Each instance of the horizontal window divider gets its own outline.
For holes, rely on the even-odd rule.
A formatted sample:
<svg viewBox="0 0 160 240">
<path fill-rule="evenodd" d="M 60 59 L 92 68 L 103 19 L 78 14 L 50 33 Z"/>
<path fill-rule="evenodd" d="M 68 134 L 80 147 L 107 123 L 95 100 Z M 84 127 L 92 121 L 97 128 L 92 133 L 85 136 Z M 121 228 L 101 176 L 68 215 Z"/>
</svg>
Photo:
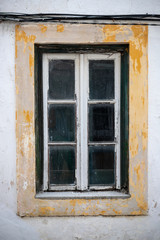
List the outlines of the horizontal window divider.
<svg viewBox="0 0 160 240">
<path fill-rule="evenodd" d="M 47 103 L 50 104 L 75 104 L 76 102 L 76 100 L 48 100 Z"/>
<path fill-rule="evenodd" d="M 112 185 L 108 186 L 99 186 L 93 185 L 95 186 L 90 186 L 89 189 L 92 190 L 106 190 L 111 189 L 111 190 L 115 188 L 116 187 Z"/>
<path fill-rule="evenodd" d="M 58 192 L 56 191 L 70 190 L 75 190 L 76 188 L 76 186 L 74 185 L 68 185 L 70 184 L 66 185 L 60 185 L 62 186 L 55 184 L 57 185 L 51 184 L 49 186 L 49 190 L 54 191 Z"/>
<path fill-rule="evenodd" d="M 118 143 L 116 142 L 89 142 L 88 145 L 91 146 L 96 146 L 109 145 L 114 145 Z"/>
<path fill-rule="evenodd" d="M 88 104 L 115 104 L 116 102 L 116 100 L 90 100 L 89 99 Z"/>
<path fill-rule="evenodd" d="M 77 144 L 73 142 L 49 142 L 48 145 L 51 146 L 59 145 L 60 146 L 67 146 L 65 145 L 70 146 L 74 146 Z"/>
</svg>

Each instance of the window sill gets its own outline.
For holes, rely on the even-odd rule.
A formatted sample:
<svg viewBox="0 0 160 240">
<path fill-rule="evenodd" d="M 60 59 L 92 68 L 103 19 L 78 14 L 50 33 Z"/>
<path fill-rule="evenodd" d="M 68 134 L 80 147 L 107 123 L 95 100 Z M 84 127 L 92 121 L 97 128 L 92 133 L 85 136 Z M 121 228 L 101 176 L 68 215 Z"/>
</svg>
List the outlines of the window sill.
<svg viewBox="0 0 160 240">
<path fill-rule="evenodd" d="M 38 199 L 83 199 L 81 198 L 90 199 L 100 199 L 98 198 L 105 199 L 107 198 L 112 199 L 121 198 L 123 199 L 130 198 L 130 194 L 128 194 L 116 191 L 107 191 L 84 192 L 77 192 L 70 191 L 66 192 L 41 192 L 36 194 L 35 198 Z"/>
</svg>

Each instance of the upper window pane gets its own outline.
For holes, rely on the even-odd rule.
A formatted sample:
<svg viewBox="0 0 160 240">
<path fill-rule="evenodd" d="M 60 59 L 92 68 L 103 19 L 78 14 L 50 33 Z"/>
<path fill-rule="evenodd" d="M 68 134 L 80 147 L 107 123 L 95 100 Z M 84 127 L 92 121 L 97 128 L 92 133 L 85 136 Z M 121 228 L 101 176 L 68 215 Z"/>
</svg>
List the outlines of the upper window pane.
<svg viewBox="0 0 160 240">
<path fill-rule="evenodd" d="M 89 60 L 89 90 L 90 88 L 89 97 L 91 99 L 114 99 L 114 60 Z"/>
<path fill-rule="evenodd" d="M 49 89 L 48 94 L 49 99 L 74 99 L 75 89 L 75 65 L 74 60 L 50 60 L 49 63 Z"/>
</svg>

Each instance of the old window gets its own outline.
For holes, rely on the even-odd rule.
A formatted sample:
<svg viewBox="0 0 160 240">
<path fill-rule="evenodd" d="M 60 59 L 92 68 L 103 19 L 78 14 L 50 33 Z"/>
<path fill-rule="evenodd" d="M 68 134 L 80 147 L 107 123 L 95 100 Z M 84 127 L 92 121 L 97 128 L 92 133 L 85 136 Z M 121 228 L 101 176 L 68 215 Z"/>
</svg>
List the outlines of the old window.
<svg viewBox="0 0 160 240">
<path fill-rule="evenodd" d="M 121 189 L 122 182 L 121 177 L 122 167 L 121 158 L 121 127 L 120 123 L 121 119 L 121 55 L 119 52 L 87 53 L 54 53 L 42 53 L 42 65 L 43 69 L 42 73 L 43 111 L 43 179 L 42 190 L 45 191 L 99 191 L 113 189 Z"/>
<path fill-rule="evenodd" d="M 96 21 L 92 24 L 63 23 L 63 32 L 57 31 L 59 23 L 45 23 L 45 33 L 40 25 L 36 23 L 18 25 L 15 30 L 16 34 L 15 48 L 16 52 L 16 126 L 17 148 L 17 187 L 18 215 L 23 216 L 57 216 L 100 215 L 147 215 L 147 137 L 148 115 L 147 74 L 148 58 L 147 52 L 148 34 L 148 27 L 140 25 L 111 25 L 105 24 L 101 25 Z M 102 91 L 99 99 L 99 91 L 100 85 L 96 75 L 102 76 L 97 68 L 105 72 L 105 61 L 111 61 L 108 66 L 112 64 L 114 54 L 120 55 L 119 67 L 114 69 L 114 75 L 120 70 L 119 81 L 114 77 L 114 98 L 108 98 L 113 92 L 107 92 L 108 97 L 104 98 L 104 91 Z M 112 103 L 106 101 L 116 100 L 115 87 L 118 86 L 119 100 L 119 123 L 119 159 L 115 154 L 113 150 L 118 147 L 118 141 L 103 138 L 107 131 L 111 139 L 113 132 L 104 128 L 101 133 L 99 123 L 99 118 L 103 127 L 103 125 L 107 110 L 113 116 L 116 124 L 116 102 Z M 56 83 L 53 89 L 49 84 L 49 61 L 53 72 L 58 76 L 61 65 L 59 60 L 63 60 L 63 70 L 66 79 L 70 79 L 69 88 L 59 75 L 58 83 L 53 79 Z M 105 173 L 103 178 L 95 178 L 101 170 L 105 171 L 110 169 L 115 174 L 109 183 Z M 63 178 L 57 177 L 55 182 L 54 175 L 50 180 L 50 171 L 69 170 L 69 174 L 63 174 Z M 114 153 L 115 165 L 104 163 L 106 153 L 111 152 L 109 159 L 113 158 Z M 50 165 L 50 156 L 58 156 L 61 160 L 56 165 Z M 58 128 L 54 128 L 56 121 L 62 113 L 68 117 L 58 122 Z M 67 126 L 71 126 L 68 133 L 58 134 L 62 127 Z M 64 91 L 53 91 L 61 81 Z M 85 84 L 90 86 L 89 92 L 84 92 Z M 51 56 L 50 60 L 43 61 L 46 54 Z M 53 116 L 53 122 L 48 122 L 48 116 Z M 105 56 L 106 59 L 95 59 L 100 55 Z M 93 59 L 86 60 L 87 56 L 95 55 Z M 118 175 L 116 171 L 117 167 L 119 171 L 119 187 L 117 179 Z M 118 127 L 112 127 L 115 136 Z M 66 58 L 54 59 L 62 54 Z M 45 61 L 48 66 L 47 73 L 44 67 Z M 43 79 L 43 74 L 48 74 L 48 79 Z M 50 155 L 45 154 L 49 148 L 51 148 Z M 62 160 L 71 158 L 70 163 Z M 42 82 L 48 80 L 48 87 Z M 88 131 L 82 131 L 82 127 L 86 127 Z M 80 151 L 82 147 L 86 147 L 86 151 Z M 61 155 L 57 152 L 63 148 Z M 105 146 L 107 150 L 101 153 Z M 89 139 L 82 137 L 86 134 Z M 90 175 L 85 173 L 87 168 Z M 119 162 L 119 168 L 117 164 L 117 158 Z M 63 87 L 67 89 L 66 94 Z M 84 156 L 89 160 L 86 162 Z M 104 109 L 110 106 L 109 110 Z M 69 55 L 73 57 L 67 59 Z M 84 84 L 80 84 L 82 79 Z M 97 161 L 101 157 L 102 161 Z M 77 56 L 74 60 L 73 55 Z M 53 62 L 57 61 L 56 66 Z M 91 78 L 86 76 L 90 74 Z M 46 88 L 46 97 L 44 92 Z M 66 148 L 69 153 L 66 154 Z"/>
</svg>

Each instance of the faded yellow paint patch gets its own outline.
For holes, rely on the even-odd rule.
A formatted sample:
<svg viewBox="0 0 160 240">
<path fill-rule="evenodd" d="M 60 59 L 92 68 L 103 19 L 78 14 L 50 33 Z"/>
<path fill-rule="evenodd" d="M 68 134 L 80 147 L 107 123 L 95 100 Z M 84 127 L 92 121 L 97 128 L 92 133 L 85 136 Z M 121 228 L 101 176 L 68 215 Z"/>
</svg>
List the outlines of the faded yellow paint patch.
<svg viewBox="0 0 160 240">
<path fill-rule="evenodd" d="M 130 41 L 131 47 L 134 47 L 134 51 L 131 51 L 130 54 L 131 58 L 133 61 L 133 68 L 136 74 L 141 72 L 141 59 L 144 53 L 146 46 L 147 48 L 148 36 L 148 28 L 144 26 L 136 25 L 133 26 L 131 26 L 131 29 L 133 33 L 134 37 L 136 40 L 134 41 Z"/>
<path fill-rule="evenodd" d="M 141 210 L 137 210 L 139 211 L 133 211 L 129 214 L 132 215 L 137 215 L 135 216 L 142 215 L 143 214 Z"/>
<path fill-rule="evenodd" d="M 19 89 L 17 85 L 16 86 L 16 92 L 17 96 L 19 93 Z"/>
<path fill-rule="evenodd" d="M 100 199 L 96 200 L 92 199 L 54 200 L 49 200 L 35 199 L 35 152 L 34 113 L 33 87 L 27 96 L 23 97 L 22 91 L 16 92 L 17 98 L 16 126 L 17 146 L 17 175 L 18 197 L 18 211 L 20 215 L 37 216 L 53 216 L 62 215 L 66 216 L 73 215 L 127 215 L 125 214 L 138 215 L 144 214 L 147 210 L 147 201 L 145 193 L 145 184 L 147 184 L 145 177 L 146 171 L 146 156 L 144 150 L 147 149 L 148 130 L 147 115 L 147 97 L 147 42 L 148 40 L 146 35 L 148 30 L 146 26 L 135 27 L 129 26 L 99 26 L 87 25 L 83 26 L 79 25 L 74 26 L 67 24 L 61 25 L 51 24 L 47 24 L 47 31 L 53 34 L 47 34 L 47 40 L 37 23 L 30 26 L 28 25 L 16 26 L 16 43 L 17 47 L 16 60 L 17 67 L 16 74 L 17 89 L 23 89 L 23 78 L 20 70 L 29 62 L 29 66 L 25 69 L 27 76 L 31 76 L 31 81 L 34 82 L 33 78 L 34 68 L 34 44 L 35 40 L 40 43 L 52 42 L 58 39 L 56 32 L 63 32 L 66 25 L 72 35 L 67 36 L 67 31 L 64 32 L 64 42 L 68 43 L 73 34 L 73 39 L 75 44 L 92 42 L 96 44 L 112 43 L 120 44 L 126 42 L 130 44 L 129 53 L 129 61 L 130 65 L 129 80 L 130 93 L 129 100 L 129 111 L 130 116 L 129 123 L 129 146 L 130 156 L 129 163 L 130 169 L 129 178 L 131 198 L 127 199 Z M 94 38 L 89 40 L 82 35 L 90 30 Z M 28 179 L 28 186 L 27 191 L 23 192 L 23 185 L 24 179 Z M 28 110 L 23 111 L 22 109 L 32 109 L 32 111 Z M 99 35 L 97 39 L 97 34 L 101 35 L 101 41 Z M 25 60 L 21 62 L 22 56 Z M 79 29 L 74 32 L 73 29 Z M 53 36 L 55 32 L 55 39 Z"/>
<path fill-rule="evenodd" d="M 141 168 L 139 163 L 134 169 L 134 171 L 136 172 L 137 178 L 138 183 L 139 182 L 141 173 Z"/>
<path fill-rule="evenodd" d="M 25 53 L 27 43 L 34 43 L 34 42 L 36 38 L 36 36 L 34 35 L 29 35 L 28 37 L 24 30 L 20 30 L 20 26 L 18 24 L 15 29 L 15 36 L 16 44 L 17 46 L 17 41 L 23 41 L 24 43 L 24 47 L 23 52 Z"/>
<path fill-rule="evenodd" d="M 118 41 L 116 39 L 116 34 L 120 31 L 120 27 L 117 25 L 107 25 L 103 27 L 102 30 L 104 34 L 105 38 L 103 41 L 106 42 L 114 42 Z"/>
<path fill-rule="evenodd" d="M 34 42 L 36 38 L 36 36 L 35 35 L 31 35 L 27 36 L 27 34 L 23 31 L 25 30 L 20 30 L 19 31 L 20 27 L 21 26 L 17 25 L 15 31 L 16 29 L 16 41 L 24 41 L 26 43 L 30 42 L 33 43 L 34 43 Z"/>
<path fill-rule="evenodd" d="M 115 215 L 121 215 L 122 213 L 121 209 L 120 211 L 118 211 L 114 209 L 113 208 L 113 212 L 117 214 Z"/>
<path fill-rule="evenodd" d="M 44 206 L 46 207 L 41 207 L 39 210 L 39 215 L 50 215 L 50 211 L 51 212 L 55 211 L 55 208 L 51 207 Z"/>
<path fill-rule="evenodd" d="M 17 44 L 15 44 L 15 58 L 17 58 Z"/>
<path fill-rule="evenodd" d="M 143 146 L 143 150 L 144 152 L 147 148 L 148 140 L 148 128 L 146 123 L 143 124 L 142 133 L 142 146 L 143 144 L 142 148 Z"/>
<path fill-rule="evenodd" d="M 64 25 L 62 24 L 58 25 L 57 26 L 57 32 L 63 32 L 64 30 Z"/>
<path fill-rule="evenodd" d="M 31 124 L 33 120 L 33 113 L 34 112 L 30 111 L 26 110 L 28 111 L 24 110 L 23 113 L 24 119 L 26 123 Z"/>
<path fill-rule="evenodd" d="M 45 33 L 47 30 L 47 26 L 42 24 L 39 25 L 39 26 L 41 30 L 42 33 Z"/>
<path fill-rule="evenodd" d="M 33 58 L 32 54 L 29 54 L 29 63 L 30 73 L 30 77 L 32 77 L 33 69 L 34 62 L 34 58 Z"/>
</svg>

